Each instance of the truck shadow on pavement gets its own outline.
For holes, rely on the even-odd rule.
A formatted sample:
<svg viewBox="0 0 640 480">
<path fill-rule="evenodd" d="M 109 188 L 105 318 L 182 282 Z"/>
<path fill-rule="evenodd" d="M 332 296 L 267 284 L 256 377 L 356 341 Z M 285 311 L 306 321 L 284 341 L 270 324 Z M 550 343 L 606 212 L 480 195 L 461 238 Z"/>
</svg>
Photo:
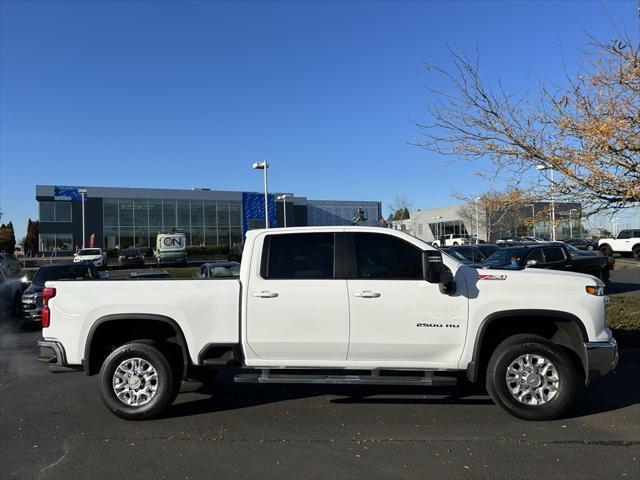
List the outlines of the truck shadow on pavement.
<svg viewBox="0 0 640 480">
<path fill-rule="evenodd" d="M 483 387 L 463 382 L 454 387 L 415 387 L 320 385 L 270 385 L 234 384 L 232 378 L 223 375 L 219 380 L 204 384 L 183 384 L 183 389 L 176 402 L 165 411 L 164 418 L 174 418 L 247 408 L 274 403 L 318 397 L 328 396 L 330 404 L 373 405 L 461 405 L 499 409 L 489 397 Z M 632 351 L 622 358 L 616 371 L 609 375 L 592 383 L 590 387 L 585 388 L 580 377 L 574 403 L 562 418 L 578 418 L 612 411 L 640 404 L 640 385 L 636 384 L 630 385 L 627 379 L 640 377 L 640 358 L 635 358 Z"/>
</svg>

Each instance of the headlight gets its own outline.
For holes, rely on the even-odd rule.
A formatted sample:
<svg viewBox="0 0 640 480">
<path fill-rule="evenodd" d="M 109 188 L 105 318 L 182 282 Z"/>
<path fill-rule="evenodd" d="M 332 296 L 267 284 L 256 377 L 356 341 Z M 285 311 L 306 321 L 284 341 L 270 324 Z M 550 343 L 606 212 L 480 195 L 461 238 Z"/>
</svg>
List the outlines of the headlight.
<svg viewBox="0 0 640 480">
<path fill-rule="evenodd" d="M 604 286 L 586 286 L 585 289 L 588 294 L 596 296 L 604 296 Z"/>
</svg>

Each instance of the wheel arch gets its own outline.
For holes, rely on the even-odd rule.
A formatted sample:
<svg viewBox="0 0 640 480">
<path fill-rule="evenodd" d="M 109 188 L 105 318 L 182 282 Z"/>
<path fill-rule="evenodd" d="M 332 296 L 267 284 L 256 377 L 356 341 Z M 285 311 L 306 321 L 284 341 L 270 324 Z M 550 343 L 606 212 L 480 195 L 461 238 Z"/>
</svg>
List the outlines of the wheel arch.
<svg viewBox="0 0 640 480">
<path fill-rule="evenodd" d="M 143 338 L 163 341 L 176 340 L 167 343 L 175 343 L 180 350 L 183 365 L 182 372 L 183 377 L 187 375 L 190 363 L 188 347 L 182 330 L 176 321 L 169 317 L 156 314 L 111 314 L 98 318 L 92 325 L 87 336 L 82 364 L 87 375 L 93 375 L 99 372 L 102 363 L 111 350 L 112 344 L 116 347 L 126 342 Z M 122 328 L 123 322 L 127 322 L 126 329 Z"/>
<path fill-rule="evenodd" d="M 486 317 L 481 323 L 474 342 L 472 358 L 467 367 L 466 374 L 468 379 L 474 383 L 483 378 L 490 356 L 500 342 L 512 335 L 528 333 L 540 335 L 557 344 L 569 355 L 577 371 L 586 375 L 588 364 L 584 347 L 584 342 L 588 341 L 586 329 L 578 317 L 570 313 L 556 310 L 536 309 L 510 310 L 495 312 Z"/>
</svg>

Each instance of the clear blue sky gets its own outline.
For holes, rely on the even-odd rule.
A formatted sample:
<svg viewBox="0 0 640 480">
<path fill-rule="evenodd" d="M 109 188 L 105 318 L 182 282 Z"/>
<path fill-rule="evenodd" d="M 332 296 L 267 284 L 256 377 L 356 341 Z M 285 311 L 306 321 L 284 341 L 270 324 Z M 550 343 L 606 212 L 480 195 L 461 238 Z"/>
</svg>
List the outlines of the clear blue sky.
<svg viewBox="0 0 640 480">
<path fill-rule="evenodd" d="M 578 66 L 587 31 L 601 39 L 611 38 L 619 27 L 637 29 L 637 0 L 609 2 L 336 2 L 107 2 L 7 1 L 0 2 L 0 205 L 4 221 L 13 220 L 19 237 L 25 232 L 27 217 L 36 218 L 35 184 L 184 188 L 203 187 L 226 190 L 261 191 L 261 176 L 250 168 L 251 162 L 267 159 L 271 164 L 270 181 L 273 191 L 290 191 L 310 198 L 380 200 L 388 206 L 396 192 L 410 198 L 414 208 L 428 208 L 451 203 L 451 192 L 480 193 L 491 187 L 473 174 L 482 166 L 468 163 L 450 165 L 433 154 L 406 144 L 420 135 L 410 119 L 421 119 L 429 99 L 422 85 L 424 62 L 451 65 L 446 43 L 464 52 L 479 48 L 484 72 L 514 89 L 534 85 L 538 79 L 560 80 L 563 62 L 571 69 Z"/>
</svg>

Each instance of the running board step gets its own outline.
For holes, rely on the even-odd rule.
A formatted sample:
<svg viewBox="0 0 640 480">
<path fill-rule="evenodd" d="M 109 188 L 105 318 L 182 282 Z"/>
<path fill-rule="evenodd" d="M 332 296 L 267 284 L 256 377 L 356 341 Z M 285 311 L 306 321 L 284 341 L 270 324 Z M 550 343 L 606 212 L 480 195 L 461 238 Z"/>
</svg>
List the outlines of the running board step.
<svg viewBox="0 0 640 480">
<path fill-rule="evenodd" d="M 395 376 L 391 375 L 387 376 L 373 375 L 325 375 L 303 374 L 293 374 L 249 373 L 247 374 L 239 374 L 234 377 L 235 383 L 294 384 L 319 384 L 336 385 L 347 384 L 408 386 L 406 385 L 429 386 L 455 386 L 457 382 L 457 377 L 434 376 L 430 374 L 422 376 Z"/>
</svg>

